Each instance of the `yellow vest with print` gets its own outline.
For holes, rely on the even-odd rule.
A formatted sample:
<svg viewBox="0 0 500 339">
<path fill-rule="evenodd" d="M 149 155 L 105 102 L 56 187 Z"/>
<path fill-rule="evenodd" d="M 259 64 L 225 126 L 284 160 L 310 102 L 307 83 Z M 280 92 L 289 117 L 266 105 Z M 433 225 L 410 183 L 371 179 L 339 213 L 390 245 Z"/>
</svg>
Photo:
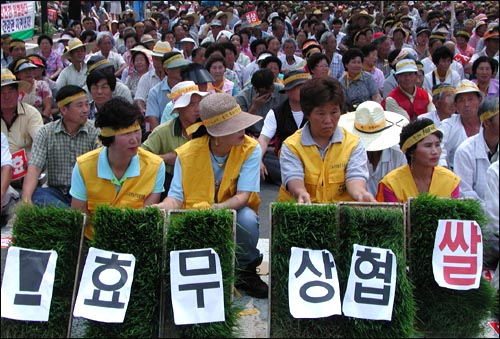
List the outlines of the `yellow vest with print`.
<svg viewBox="0 0 500 339">
<path fill-rule="evenodd" d="M 345 181 L 346 168 L 352 153 L 355 149 L 359 141 L 358 137 L 342 128 L 343 132 L 343 139 L 341 143 L 335 143 L 331 144 L 323 160 L 315 145 L 309 146 L 305 146 L 301 144 L 302 129 L 298 130 L 284 142 L 290 150 L 300 159 L 304 166 L 304 181 L 305 187 L 310 196 L 312 203 L 330 203 L 340 201 L 353 201 L 346 188 Z M 278 201 L 292 201 L 294 198 L 288 190 L 282 185 L 278 195 Z"/>
<path fill-rule="evenodd" d="M 97 173 L 99 153 L 104 149 L 102 147 L 84 154 L 78 157 L 77 161 L 87 192 L 87 205 L 91 216 L 94 212 L 95 208 L 99 205 L 105 204 L 114 207 L 129 207 L 138 209 L 143 208 L 145 199 L 153 192 L 159 167 L 163 161 L 160 157 L 148 151 L 138 148 L 138 152 L 140 169 L 140 175 L 135 177 L 129 177 L 123 183 L 119 192 L 117 193 L 116 186 L 109 180 L 98 177 Z M 87 224 L 85 231 L 86 238 L 93 240 L 94 236 L 94 228 L 91 224 Z"/>
<path fill-rule="evenodd" d="M 399 202 L 406 203 L 409 197 L 417 197 L 419 193 L 412 175 L 409 164 L 393 170 L 386 175 L 380 182 L 393 191 Z M 435 166 L 431 182 L 428 193 L 432 194 L 438 197 L 450 198 L 453 192 L 459 184 L 460 178 L 451 171 L 444 167 L 440 166 Z M 377 201 L 382 202 L 384 201 L 383 190 L 379 187 L 377 195 Z"/>
<path fill-rule="evenodd" d="M 215 193 L 215 178 L 210 157 L 209 142 L 209 137 L 206 135 L 194 139 L 176 149 L 182 170 L 182 183 L 184 195 L 183 209 L 193 209 L 195 204 L 203 202 L 207 202 L 211 205 L 214 201 Z M 218 193 L 216 201 L 220 203 L 226 201 L 237 193 L 237 185 L 242 165 L 250 156 L 257 145 L 257 141 L 245 135 L 244 144 L 232 147 L 227 160 Z M 257 192 L 252 192 L 247 205 L 257 213 L 260 202 L 260 198 Z"/>
</svg>

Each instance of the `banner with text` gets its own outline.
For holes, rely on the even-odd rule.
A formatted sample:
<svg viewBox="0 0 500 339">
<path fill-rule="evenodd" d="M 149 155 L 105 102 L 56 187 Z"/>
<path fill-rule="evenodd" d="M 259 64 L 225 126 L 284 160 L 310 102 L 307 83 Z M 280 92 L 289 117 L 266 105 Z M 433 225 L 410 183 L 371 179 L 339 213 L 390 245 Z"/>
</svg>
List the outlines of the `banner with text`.
<svg viewBox="0 0 500 339">
<path fill-rule="evenodd" d="M 1 34 L 10 34 L 12 38 L 15 38 L 25 40 L 30 39 L 34 36 L 35 16 L 35 1 L 21 1 L 17 2 L 7 3 L 1 5 Z"/>
</svg>

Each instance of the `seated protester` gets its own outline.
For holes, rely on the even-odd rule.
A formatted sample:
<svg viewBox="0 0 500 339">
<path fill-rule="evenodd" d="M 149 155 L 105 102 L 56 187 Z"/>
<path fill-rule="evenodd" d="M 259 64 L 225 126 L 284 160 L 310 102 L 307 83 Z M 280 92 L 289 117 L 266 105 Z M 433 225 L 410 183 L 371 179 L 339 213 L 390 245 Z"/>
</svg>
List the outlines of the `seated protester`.
<svg viewBox="0 0 500 339">
<path fill-rule="evenodd" d="M 378 190 L 378 185 L 381 179 L 387 174 L 398 167 L 406 165 L 407 161 L 399 146 L 399 135 L 403 126 L 408 124 L 408 120 L 397 113 L 388 111 L 384 111 L 381 105 L 373 101 L 367 101 L 358 105 L 355 112 L 347 113 L 340 116 L 339 125 L 360 138 L 367 152 L 369 177 L 367 184 L 368 191 L 375 196 Z"/>
<path fill-rule="evenodd" d="M 382 95 L 383 98 L 386 98 L 393 89 L 398 86 L 398 83 L 394 73 L 395 73 L 395 68 L 397 63 L 403 59 L 407 59 L 416 60 L 415 51 L 407 49 L 397 49 L 390 52 L 388 56 L 388 62 L 391 69 L 388 75 L 384 84 Z"/>
<path fill-rule="evenodd" d="M 283 75 L 281 72 L 282 61 L 277 57 L 272 55 L 268 56 L 262 60 L 259 64 L 260 68 L 267 68 L 271 70 L 273 72 L 274 76 L 274 82 L 276 83 L 283 84 Z"/>
<path fill-rule="evenodd" d="M 166 75 L 162 80 L 150 89 L 147 99 L 146 110 L 145 116 L 151 131 L 159 125 L 162 113 L 166 106 L 171 101 L 168 95 L 176 84 L 181 81 L 181 70 L 191 63 L 190 61 L 183 58 L 182 53 L 173 51 L 165 53 L 162 59 L 162 65 Z"/>
<path fill-rule="evenodd" d="M 486 172 L 492 161 L 498 159 L 499 127 L 499 104 L 498 97 L 484 99 L 478 110 L 478 114 L 482 127 L 478 133 L 468 138 L 460 144 L 455 153 L 454 166 L 454 172 L 461 178 L 460 187 L 461 197 L 475 199 L 480 201 L 484 206 L 485 200 Z"/>
<path fill-rule="evenodd" d="M 343 112 L 354 111 L 358 105 L 365 101 L 375 101 L 379 103 L 382 102 L 382 98 L 379 92 L 378 87 L 373 77 L 368 72 L 364 72 L 362 67 L 364 56 L 361 50 L 357 48 L 352 48 L 345 52 L 342 58 L 342 62 L 346 71 L 342 77 L 339 80 L 344 91 L 345 99 L 345 107 L 343 107 Z"/>
<path fill-rule="evenodd" d="M 186 133 L 193 134 L 193 139 L 176 149 L 177 157 L 174 167 L 174 175 L 167 197 L 156 207 L 167 210 L 176 209 L 211 208 L 216 209 L 229 208 L 237 211 L 236 220 L 236 265 L 240 273 L 234 286 L 243 290 L 249 295 L 258 298 L 268 298 L 268 287 L 258 275 L 256 269 L 261 263 L 263 257 L 257 246 L 259 236 L 258 209 L 260 202 L 259 193 L 259 161 L 261 154 L 260 147 L 256 140 L 244 134 L 244 130 L 263 118 L 242 111 L 234 98 L 225 93 L 214 93 L 203 98 L 200 103 L 200 115 L 201 121 L 189 127 Z"/>
<path fill-rule="evenodd" d="M 239 89 L 235 83 L 225 78 L 224 74 L 226 67 L 226 62 L 223 56 L 217 55 L 214 54 L 207 59 L 205 67 L 209 72 L 214 79 L 214 81 L 209 86 L 209 90 L 213 90 L 218 93 L 223 92 L 232 96 L 238 95 Z"/>
<path fill-rule="evenodd" d="M 483 257 L 483 267 L 488 268 L 498 268 L 499 256 L 499 160 L 495 160 L 489 167 L 486 174 L 485 197 L 485 209 L 488 219 L 490 220 L 487 225 L 488 232 L 483 233 L 484 244 Z"/>
<path fill-rule="evenodd" d="M 471 80 L 476 83 L 478 87 L 481 91 L 485 97 L 498 97 L 499 93 L 499 80 L 494 77 L 496 73 L 497 74 L 499 62 L 495 59 L 487 56 L 481 56 L 476 59 L 472 65 L 472 69 Z"/>
<path fill-rule="evenodd" d="M 430 111 L 435 110 L 431 95 L 424 89 L 416 86 L 417 76 L 418 69 L 414 60 L 408 59 L 403 59 L 396 64 L 395 71 L 395 76 L 399 85 L 392 90 L 382 102 L 382 106 L 389 111 L 398 113 L 411 121 L 415 120 L 420 115 Z"/>
<path fill-rule="evenodd" d="M 97 33 L 96 44 L 99 49 L 100 50 L 94 54 L 97 55 L 102 56 L 106 59 L 113 65 L 115 71 L 114 73 L 115 77 L 120 78 L 123 71 L 127 66 L 127 65 L 121 54 L 112 51 L 114 42 L 111 32 L 106 31 Z"/>
<path fill-rule="evenodd" d="M 1 136 L 1 206 L 0 210 L 2 216 L 10 214 L 10 207 L 14 205 L 19 198 L 19 194 L 14 188 L 10 186 L 12 178 L 12 156 L 10 152 L 7 138 L 2 131 Z"/>
<path fill-rule="evenodd" d="M 435 107 L 435 110 L 420 115 L 416 118 L 430 118 L 439 129 L 442 121 L 450 117 L 454 114 L 456 110 L 454 101 L 455 93 L 455 88 L 449 84 L 445 83 L 441 83 L 433 88 L 432 95 L 433 98 L 432 101 Z"/>
<path fill-rule="evenodd" d="M 1 68 L 1 132 L 7 136 L 9 143 L 9 149 L 12 154 L 24 148 L 29 161 L 29 155 L 31 151 L 32 144 L 38 131 L 42 128 L 43 124 L 42 116 L 36 108 L 28 104 L 23 103 L 18 100 L 19 96 L 19 92 L 29 88 L 29 84 L 25 81 L 16 79 L 16 78 L 9 69 Z"/>
<path fill-rule="evenodd" d="M 41 128 L 34 139 L 31 155 L 28 164 L 28 171 L 24 179 L 22 191 L 22 201 L 39 206 L 45 206 L 52 205 L 56 207 L 69 208 L 71 204 L 71 197 L 69 193 L 71 182 L 71 174 L 77 157 L 96 148 L 99 131 L 88 118 L 90 109 L 85 90 L 80 87 L 72 85 L 67 85 L 59 90 L 56 98 L 61 114 L 61 119 L 48 123 Z M 43 170 L 47 170 L 47 186 L 38 186 L 38 179 Z"/>
<path fill-rule="evenodd" d="M 192 81 L 197 85 L 200 92 L 216 93 L 213 89 L 209 90 L 210 85 L 214 80 L 211 75 L 205 67 L 199 64 L 193 62 L 182 69 L 181 74 L 181 81 Z M 160 124 L 162 124 L 165 122 L 178 116 L 177 112 L 173 110 L 174 106 L 174 102 L 170 101 L 165 108 L 162 114 Z"/>
<path fill-rule="evenodd" d="M 142 148 L 160 156 L 166 164 L 165 187 L 165 193 L 162 198 L 166 197 L 174 171 L 174 164 L 177 157 L 175 149 L 190 140 L 191 136 L 185 130 L 199 119 L 199 103 L 203 97 L 210 93 L 200 91 L 197 85 L 192 81 L 181 81 L 174 87 L 169 95 L 172 100 L 174 110 L 178 116 L 161 124 L 151 132 L 148 137 L 141 146 Z"/>
<path fill-rule="evenodd" d="M 438 129 L 430 119 L 423 118 L 417 119 L 404 126 L 400 135 L 400 146 L 407 159 L 408 165 L 397 168 L 390 172 L 380 181 L 377 196 L 377 201 L 382 202 L 395 202 L 406 203 L 409 198 L 418 196 L 423 193 L 428 193 L 437 197 L 454 198 L 459 198 L 459 186 L 460 178 L 451 171 L 446 168 L 437 165 L 441 151 L 441 141 L 443 137 L 443 133 Z"/>
<path fill-rule="evenodd" d="M 460 75 L 455 71 L 451 69 L 451 63 L 453 59 L 453 54 L 446 46 L 441 46 L 435 50 L 432 54 L 432 62 L 436 67 L 432 72 L 426 73 L 424 83 L 424 89 L 431 93 L 433 87 L 441 83 L 448 83 L 455 87 L 457 87 L 461 79 Z"/>
<path fill-rule="evenodd" d="M 454 166 L 454 156 L 456 151 L 462 142 L 468 138 L 478 133 L 482 127 L 478 114 L 479 106 L 483 99 L 482 92 L 478 89 L 477 85 L 469 80 L 463 79 L 455 91 L 455 105 L 457 114 L 453 114 L 450 118 L 443 120 L 439 129 L 443 132 L 442 149 L 439 164 L 453 170 Z"/>
<path fill-rule="evenodd" d="M 338 80 L 329 77 L 311 79 L 305 82 L 302 86 L 300 94 L 301 107 L 308 122 L 283 142 L 280 154 L 280 164 L 282 183 L 278 196 L 278 201 L 294 201 L 298 203 L 328 203 L 342 201 L 374 202 L 375 198 L 367 189 L 366 183 L 368 179 L 367 156 L 365 149 L 359 138 L 338 125 L 344 103 L 344 92 Z M 321 185 L 328 181 L 331 185 Z M 335 182 L 331 182 L 330 178 L 335 178 Z"/>
<path fill-rule="evenodd" d="M 91 45 L 85 44 L 78 38 L 74 38 L 68 41 L 67 51 L 61 56 L 62 60 L 68 59 L 71 61 L 70 65 L 65 67 L 61 72 L 56 81 L 56 88 L 59 89 L 67 85 L 75 85 L 83 88 L 85 86 L 87 75 L 87 65 L 85 61 L 86 55 L 91 49 Z"/>
<path fill-rule="evenodd" d="M 312 78 L 325 77 L 329 77 L 330 75 L 329 61 L 327 55 L 323 53 L 315 53 L 307 59 L 307 68 Z"/>
<path fill-rule="evenodd" d="M 371 74 L 377 84 L 380 93 L 382 96 L 384 86 L 385 78 L 384 73 L 376 67 L 378 57 L 377 56 L 377 47 L 373 44 L 366 44 L 361 50 L 364 56 L 363 63 L 363 70 Z"/>
<path fill-rule="evenodd" d="M 130 50 L 132 53 L 131 61 L 133 65 L 133 68 L 128 68 L 126 77 L 124 82 L 125 86 L 129 88 L 132 96 L 134 99 L 137 89 L 140 78 L 150 70 L 152 61 L 151 56 L 152 51 L 151 51 L 144 46 L 139 44 Z"/>
<path fill-rule="evenodd" d="M 278 92 L 283 89 L 283 85 L 274 82 L 274 74 L 270 69 L 264 68 L 256 71 L 253 75 L 251 81 L 251 85 L 242 91 L 235 97 L 242 110 L 251 114 L 257 115 L 263 118 L 271 108 L 276 107 L 287 99 L 286 95 Z M 251 126 L 246 130 L 247 134 L 251 135 L 258 138 L 262 129 L 263 121 L 258 121 L 255 125 Z"/>
<path fill-rule="evenodd" d="M 77 157 L 74 169 L 72 173 L 70 193 L 72 197 L 71 207 L 91 216 L 98 205 L 105 204 L 114 207 L 127 207 L 139 209 L 159 202 L 163 189 L 165 170 L 165 164 L 160 157 L 139 147 L 141 143 L 143 116 L 137 106 L 129 103 L 120 98 L 113 98 L 104 104 L 96 118 L 95 126 L 101 129 L 99 138 L 103 146 Z M 85 238 L 94 240 L 94 227 L 88 223 L 85 227 Z"/>
<path fill-rule="evenodd" d="M 35 79 L 35 71 L 38 67 L 26 58 L 19 59 L 13 64 L 12 71 L 15 74 L 17 79 L 25 81 L 29 84 L 29 88 L 19 93 L 21 102 L 28 104 L 36 108 L 42 116 L 45 124 L 52 120 L 52 92 L 47 82 Z"/>
<path fill-rule="evenodd" d="M 261 165 L 261 178 L 270 183 L 281 185 L 281 176 L 278 155 L 284 140 L 298 129 L 303 127 L 307 120 L 304 117 L 300 104 L 300 89 L 305 82 L 310 78 L 309 74 L 303 70 L 293 70 L 286 73 L 284 79 L 284 88 L 279 92 L 286 94 L 287 98 L 283 103 L 271 109 L 267 114 L 260 134 L 258 140 L 262 150 Z"/>
<path fill-rule="evenodd" d="M 118 81 L 114 75 L 113 67 L 104 57 L 95 55 L 90 58 L 88 64 L 88 69 L 87 84 L 85 88 L 90 98 L 90 108 L 89 119 L 94 120 L 102 106 L 113 97 L 120 97 L 129 102 L 133 103 L 130 91 L 124 84 Z"/>
</svg>

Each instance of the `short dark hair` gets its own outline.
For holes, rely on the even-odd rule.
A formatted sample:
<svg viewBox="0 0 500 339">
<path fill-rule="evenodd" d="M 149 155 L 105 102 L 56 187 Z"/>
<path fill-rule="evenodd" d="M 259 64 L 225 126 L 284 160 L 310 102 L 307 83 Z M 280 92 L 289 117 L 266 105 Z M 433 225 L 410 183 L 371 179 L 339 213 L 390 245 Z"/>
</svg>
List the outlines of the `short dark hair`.
<svg viewBox="0 0 500 339">
<path fill-rule="evenodd" d="M 266 40 L 262 39 L 256 39 L 250 43 L 250 48 L 252 55 L 256 56 L 256 52 L 258 44 L 259 45 L 265 45 L 267 50 L 267 45 Z"/>
<path fill-rule="evenodd" d="M 260 68 L 262 69 L 258 69 L 252 76 L 251 79 L 251 83 L 254 88 L 268 88 L 274 84 L 274 76 L 273 72 L 269 69 L 265 68 Z"/>
<path fill-rule="evenodd" d="M 406 141 L 417 132 L 423 129 L 428 126 L 434 125 L 433 119 L 425 118 L 420 118 L 411 122 L 403 127 L 400 136 L 400 142 L 399 144 L 401 149 Z M 411 165 L 414 152 L 416 148 L 418 143 L 417 143 L 407 149 L 405 154 L 408 164 Z M 437 136 L 441 142 L 443 134 L 440 130 L 436 130 L 433 134 Z"/>
<path fill-rule="evenodd" d="M 326 54 L 322 53 L 314 53 L 314 54 L 310 56 L 307 60 L 307 67 L 309 70 L 311 72 L 313 68 L 317 66 L 317 65 L 320 61 L 325 60 L 329 63 L 328 57 Z"/>
<path fill-rule="evenodd" d="M 338 80 L 334 78 L 328 77 L 326 78 L 312 78 L 304 83 L 300 90 L 300 104 L 305 117 L 308 118 L 314 109 L 327 103 L 331 102 L 339 106 L 342 111 L 345 100 L 345 95 L 342 86 Z"/>
<path fill-rule="evenodd" d="M 438 65 L 440 60 L 443 59 L 449 59 L 451 62 L 453 59 L 453 53 L 451 50 L 444 46 L 439 46 L 432 54 L 432 60 L 433 64 L 437 66 Z"/>
<path fill-rule="evenodd" d="M 473 63 L 472 68 L 472 72 L 471 74 L 473 79 L 477 78 L 476 77 L 476 73 L 477 69 L 478 68 L 480 63 L 487 62 L 490 64 L 492 71 L 492 76 L 495 75 L 498 70 L 498 61 L 493 58 L 492 58 L 485 55 L 477 58 Z"/>
<path fill-rule="evenodd" d="M 267 68 L 268 65 L 273 62 L 277 63 L 280 71 L 281 71 L 282 67 L 282 62 L 278 57 L 274 56 L 269 56 L 262 60 L 260 64 L 260 68 Z"/>
<path fill-rule="evenodd" d="M 205 67 L 209 72 L 213 63 L 218 62 L 222 62 L 222 63 L 226 68 L 226 63 L 224 57 L 217 55 L 213 55 L 209 57 L 206 62 Z"/>
<path fill-rule="evenodd" d="M 207 58 L 207 59 L 216 51 L 222 52 L 221 53 L 224 58 L 225 56 L 225 49 L 221 43 L 214 43 L 216 42 L 212 43 L 208 46 L 206 47 L 205 54 L 205 58 Z"/>
<path fill-rule="evenodd" d="M 226 50 L 228 49 L 232 51 L 234 55 L 237 55 L 237 50 L 235 45 L 231 42 L 222 42 L 221 45 L 223 46 L 224 50 Z"/>
<path fill-rule="evenodd" d="M 362 52 L 359 48 L 349 48 L 344 54 L 342 58 L 342 62 L 344 66 L 345 69 L 346 67 L 346 65 L 353 59 L 357 57 L 360 57 L 362 62 L 364 60 L 364 56 Z"/>
<path fill-rule="evenodd" d="M 144 118 L 139 108 L 136 104 L 133 104 L 122 98 L 116 97 L 105 103 L 96 116 L 95 122 L 95 126 L 99 128 L 106 127 L 110 127 L 114 129 L 126 128 L 132 125 L 138 120 L 142 127 Z M 109 146 L 115 141 L 115 136 L 107 137 L 100 136 L 100 140 L 104 146 Z"/>
<path fill-rule="evenodd" d="M 104 69 L 94 70 L 87 75 L 86 83 L 89 91 L 90 93 L 90 90 L 91 86 L 97 84 L 100 80 L 105 79 L 107 79 L 107 82 L 111 89 L 114 91 L 116 87 L 116 83 L 117 81 L 113 71 L 108 70 L 112 67 L 107 68 L 109 69 Z"/>
<path fill-rule="evenodd" d="M 39 36 L 37 40 L 37 44 L 40 45 L 40 43 L 44 40 L 48 40 L 51 46 L 53 45 L 53 39 L 49 36 L 45 34 L 43 34 Z"/>
</svg>

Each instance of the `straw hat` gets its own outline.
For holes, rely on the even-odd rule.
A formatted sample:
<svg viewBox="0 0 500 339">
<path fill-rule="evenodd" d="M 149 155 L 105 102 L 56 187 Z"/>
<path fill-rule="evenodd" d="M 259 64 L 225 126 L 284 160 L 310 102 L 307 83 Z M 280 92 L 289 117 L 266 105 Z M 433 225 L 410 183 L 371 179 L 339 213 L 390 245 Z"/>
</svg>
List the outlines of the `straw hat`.
<svg viewBox="0 0 500 339">
<path fill-rule="evenodd" d="M 165 56 L 163 55 L 172 51 L 172 49 L 168 41 L 157 41 L 152 51 L 152 56 L 162 57 Z"/>
<path fill-rule="evenodd" d="M 173 87 L 171 92 L 167 95 L 174 103 L 173 109 L 186 107 L 190 104 L 192 95 L 195 94 L 200 95 L 202 98 L 209 94 L 209 92 L 203 92 L 199 91 L 199 86 L 192 81 L 182 81 L 177 84 Z"/>
<path fill-rule="evenodd" d="M 85 47 L 86 53 L 90 52 L 91 48 L 91 44 L 84 44 L 80 39 L 76 38 L 73 38 L 69 40 L 66 51 L 61 57 L 63 59 L 70 58 L 70 55 L 72 51 L 82 47 Z"/>
<path fill-rule="evenodd" d="M 220 17 L 226 14 L 228 22 L 231 22 L 233 18 L 233 13 L 229 12 L 218 11 L 215 16 L 215 19 L 220 20 Z"/>
<path fill-rule="evenodd" d="M 402 127 L 409 123 L 408 119 L 397 113 L 384 111 L 381 105 L 374 101 L 366 101 L 357 106 L 356 111 L 341 115 L 338 124 L 350 132 L 360 137 L 364 146 L 367 151 L 376 151 L 385 149 L 393 146 L 399 144 L 399 138 Z"/>
<path fill-rule="evenodd" d="M 194 132 L 202 125 L 204 125 L 211 136 L 218 137 L 229 135 L 244 130 L 253 125 L 262 119 L 262 117 L 244 112 L 242 111 L 235 98 L 228 94 L 224 93 L 214 93 L 205 97 L 201 100 L 199 105 L 201 122 L 196 123 L 188 128 L 188 133 L 190 134 Z"/>
<path fill-rule="evenodd" d="M 1 71 L 1 87 L 11 85 L 13 85 L 17 84 L 18 86 L 18 91 L 25 91 L 29 89 L 31 85 L 27 82 L 22 80 L 17 80 L 14 74 L 7 68 L 2 68 Z"/>
<path fill-rule="evenodd" d="M 197 13 L 191 10 L 189 10 L 185 17 L 186 19 L 190 17 L 193 17 L 194 19 L 194 25 L 197 25 L 199 23 L 200 17 Z"/>
<path fill-rule="evenodd" d="M 482 97 L 484 95 L 483 94 L 479 89 L 476 83 L 473 82 L 467 79 L 462 79 L 464 80 L 461 80 L 456 88 L 455 95 L 455 101 L 459 94 L 468 93 L 472 92 L 477 94 Z"/>
<path fill-rule="evenodd" d="M 355 23 L 357 22 L 359 18 L 363 17 L 367 19 L 368 20 L 368 24 L 370 24 L 374 21 L 374 17 L 369 14 L 366 10 L 363 10 L 351 16 L 350 21 L 351 23 Z"/>
<path fill-rule="evenodd" d="M 137 12 L 134 11 L 130 9 L 128 9 L 124 11 L 120 14 L 120 16 L 123 20 L 124 19 L 127 17 L 132 17 L 136 20 L 138 15 Z"/>
<path fill-rule="evenodd" d="M 155 43 L 159 40 L 154 38 L 149 34 L 145 34 L 141 37 L 140 42 L 144 44 L 152 42 Z"/>
</svg>

